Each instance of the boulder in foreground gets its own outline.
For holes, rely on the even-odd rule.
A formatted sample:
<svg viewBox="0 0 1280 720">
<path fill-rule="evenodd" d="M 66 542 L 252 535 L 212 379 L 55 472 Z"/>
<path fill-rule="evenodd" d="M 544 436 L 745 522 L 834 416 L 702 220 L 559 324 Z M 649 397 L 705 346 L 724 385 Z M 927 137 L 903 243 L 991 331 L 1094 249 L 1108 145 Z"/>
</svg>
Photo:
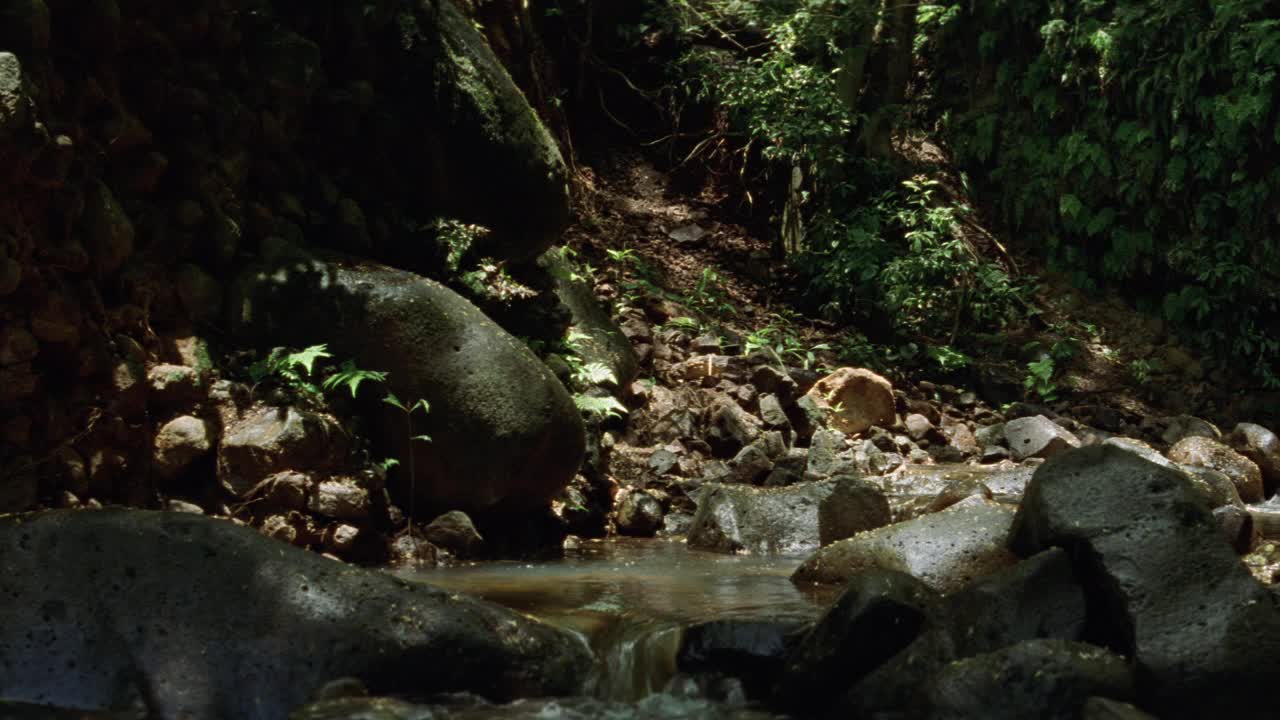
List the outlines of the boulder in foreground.
<svg viewBox="0 0 1280 720">
<path fill-rule="evenodd" d="M 149 717 L 276 719 L 311 699 L 323 685 L 338 678 L 356 677 L 376 693 L 418 695 L 465 690 L 497 699 L 576 692 L 591 663 L 590 651 L 574 636 L 498 606 L 334 561 L 276 542 L 241 526 L 196 515 L 142 511 L 57 511 L 0 519 L 0 553 L 6 568 L 0 576 L 0 699 L 101 711 L 145 705 Z"/>
</svg>

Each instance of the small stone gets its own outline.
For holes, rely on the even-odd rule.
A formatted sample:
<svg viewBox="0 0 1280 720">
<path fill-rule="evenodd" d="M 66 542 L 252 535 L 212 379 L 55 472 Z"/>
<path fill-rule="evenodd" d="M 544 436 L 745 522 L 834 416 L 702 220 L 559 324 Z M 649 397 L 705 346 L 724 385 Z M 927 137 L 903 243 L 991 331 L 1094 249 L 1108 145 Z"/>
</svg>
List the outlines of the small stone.
<svg viewBox="0 0 1280 720">
<path fill-rule="evenodd" d="M 1241 500 L 1247 503 L 1261 501 L 1263 497 L 1263 482 L 1261 472 L 1257 464 L 1218 441 L 1199 436 L 1188 436 L 1176 443 L 1167 453 L 1169 460 L 1181 464 L 1211 469 L 1226 475 L 1236 487 Z"/>
<path fill-rule="evenodd" d="M 1048 458 L 1070 449 L 1080 447 L 1081 443 L 1074 435 L 1042 415 L 1014 419 L 1004 425 L 1005 438 L 1015 460 L 1020 461 L 1031 457 Z"/>
<path fill-rule="evenodd" d="M 1233 448 L 1257 465 L 1262 475 L 1267 495 L 1274 494 L 1280 487 L 1280 440 L 1274 432 L 1262 426 L 1250 423 L 1240 423 L 1232 431 L 1229 440 Z"/>
<path fill-rule="evenodd" d="M 661 505 L 654 497 L 643 491 L 634 491 L 627 494 L 620 503 L 616 513 L 616 525 L 619 533 L 632 536 L 650 537 L 663 525 L 663 514 Z"/>
<path fill-rule="evenodd" d="M 677 465 L 679 457 L 670 450 L 663 448 L 658 448 L 649 458 L 648 465 L 655 475 L 664 475 Z"/>
<path fill-rule="evenodd" d="M 925 439 L 935 432 L 934 424 L 926 417 L 922 414 L 916 413 L 908 414 L 904 420 L 904 424 L 906 428 L 908 436 L 912 439 L 918 441 Z"/>
<path fill-rule="evenodd" d="M 162 479 L 171 480 L 177 477 L 195 461 L 209 453 L 212 448 L 211 434 L 210 429 L 206 422 L 193 416 L 181 416 L 170 421 L 160 428 L 155 437 L 153 457 L 153 468 Z"/>
<path fill-rule="evenodd" d="M 165 509 L 170 512 L 176 512 L 192 514 L 197 514 L 204 515 L 204 510 L 200 506 L 193 503 L 177 499 L 168 499 L 165 504 Z"/>
<path fill-rule="evenodd" d="M 265 519 L 259 529 L 262 534 L 290 544 L 293 544 L 297 539 L 298 534 L 296 529 L 285 515 L 272 515 Z"/>
<path fill-rule="evenodd" d="M 338 520 L 367 520 L 371 514 L 371 504 L 368 490 L 360 485 L 354 478 L 337 478 L 318 483 L 315 493 L 309 499 L 308 510 L 314 513 Z"/>
<path fill-rule="evenodd" d="M 407 534 L 402 534 L 393 538 L 388 545 L 389 562 L 392 567 L 403 568 L 426 568 L 435 567 L 438 562 L 438 552 L 436 547 L 426 540 Z"/>
<path fill-rule="evenodd" d="M 450 511 L 439 516 L 432 520 L 423 531 L 424 537 L 436 546 L 448 550 L 461 557 L 473 556 L 483 547 L 484 541 L 467 514 L 460 511 Z"/>
<path fill-rule="evenodd" d="M 742 449 L 734 458 L 729 461 L 730 475 L 729 480 L 736 483 L 757 484 L 766 477 L 773 467 L 773 461 L 759 445 L 753 444 Z"/>
<path fill-rule="evenodd" d="M 200 395 L 200 376 L 194 368 L 178 365 L 161 364 L 153 367 L 147 372 L 148 396 L 149 402 L 158 407 L 173 408 L 194 403 Z"/>
<path fill-rule="evenodd" d="M 360 528 L 347 524 L 337 524 L 326 531 L 324 537 L 324 546 L 333 553 L 342 554 L 349 552 L 355 545 L 360 535 Z"/>
</svg>

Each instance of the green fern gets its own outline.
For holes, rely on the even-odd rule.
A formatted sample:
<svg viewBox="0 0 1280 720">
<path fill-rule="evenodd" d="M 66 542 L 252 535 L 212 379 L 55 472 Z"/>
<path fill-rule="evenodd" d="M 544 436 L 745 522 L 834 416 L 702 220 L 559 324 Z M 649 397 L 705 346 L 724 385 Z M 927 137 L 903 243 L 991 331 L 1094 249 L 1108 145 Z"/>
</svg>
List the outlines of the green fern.
<svg viewBox="0 0 1280 720">
<path fill-rule="evenodd" d="M 614 397 L 596 397 L 584 395 L 574 395 L 574 401 L 579 411 L 593 418 L 606 419 L 620 418 L 627 413 L 627 408 Z"/>
</svg>

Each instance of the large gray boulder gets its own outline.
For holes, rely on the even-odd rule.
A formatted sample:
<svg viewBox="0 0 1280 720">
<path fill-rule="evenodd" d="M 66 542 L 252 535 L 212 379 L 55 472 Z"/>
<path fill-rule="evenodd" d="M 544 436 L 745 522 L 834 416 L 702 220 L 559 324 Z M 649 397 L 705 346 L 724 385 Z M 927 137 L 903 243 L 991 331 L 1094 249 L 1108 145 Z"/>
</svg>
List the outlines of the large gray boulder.
<svg viewBox="0 0 1280 720">
<path fill-rule="evenodd" d="M 336 562 L 279 543 L 232 523 L 182 513 L 106 510 L 50 512 L 0 519 L 0 553 L 6 569 L 0 576 L 0 699 L 99 711 L 145 705 L 148 717 L 276 719 L 310 699 L 324 684 L 342 677 L 356 677 L 376 693 L 421 695 L 464 690 L 496 698 L 576 692 L 591 662 L 589 651 L 577 637 L 496 605 Z"/>
<path fill-rule="evenodd" d="M 1275 595 L 1253 578 L 1222 535 L 1204 497 L 1183 472 L 1153 462 L 1127 449 L 1105 445 L 1070 451 L 1049 460 L 1035 472 L 1010 534 L 1010 547 L 1024 556 L 1056 545 L 1069 551 L 1077 578 L 1090 599 L 1089 636 L 1132 659 L 1141 695 L 1163 717 L 1243 716 L 1268 713 L 1273 701 L 1270 683 L 1280 672 L 1280 613 Z"/>
<path fill-rule="evenodd" d="M 703 488 L 687 539 L 689 547 L 727 553 L 746 552 L 757 554 L 795 554 L 813 550 L 819 546 L 819 506 L 835 487 L 831 480 L 776 488 L 762 488 L 753 486 L 709 484 Z"/>
<path fill-rule="evenodd" d="M 943 511 L 867 531 L 825 546 L 806 559 L 791 577 L 795 583 L 843 584 L 858 575 L 874 568 L 894 570 L 910 574 L 940 592 L 952 592 L 983 576 L 1013 564 L 1017 559 L 1005 548 L 1005 538 L 1014 514 L 1006 507 L 976 496 L 960 502 Z"/>
<path fill-rule="evenodd" d="M 568 392 L 536 356 L 462 297 L 440 284 L 414 274 L 375 263 L 345 258 L 316 259 L 301 255 L 244 271 L 233 284 L 231 327 L 243 339 L 265 345 L 305 346 L 325 342 L 336 357 L 353 359 L 358 367 L 389 372 L 388 387 L 405 402 L 427 399 L 431 412 L 413 415 L 412 435 L 429 434 L 431 443 L 412 442 L 418 498 L 441 509 L 524 509 L 544 503 L 569 483 L 581 463 L 585 447 L 582 420 Z M 384 405 L 380 435 L 401 460 L 401 477 L 407 480 L 409 434 L 405 416 Z"/>
</svg>

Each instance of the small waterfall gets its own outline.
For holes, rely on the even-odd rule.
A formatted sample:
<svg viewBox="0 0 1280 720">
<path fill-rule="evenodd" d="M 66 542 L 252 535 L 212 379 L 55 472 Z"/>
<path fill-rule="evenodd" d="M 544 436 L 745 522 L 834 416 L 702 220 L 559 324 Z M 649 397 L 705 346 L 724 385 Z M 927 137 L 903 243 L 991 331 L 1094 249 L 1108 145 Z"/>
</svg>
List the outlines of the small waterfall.
<svg viewBox="0 0 1280 720">
<path fill-rule="evenodd" d="M 593 649 L 600 660 L 598 672 L 592 683 L 592 695 L 602 700 L 632 702 L 663 691 L 677 672 L 677 655 L 683 634 L 683 626 L 674 623 L 620 616 L 600 629 L 590 641 Z"/>
</svg>

